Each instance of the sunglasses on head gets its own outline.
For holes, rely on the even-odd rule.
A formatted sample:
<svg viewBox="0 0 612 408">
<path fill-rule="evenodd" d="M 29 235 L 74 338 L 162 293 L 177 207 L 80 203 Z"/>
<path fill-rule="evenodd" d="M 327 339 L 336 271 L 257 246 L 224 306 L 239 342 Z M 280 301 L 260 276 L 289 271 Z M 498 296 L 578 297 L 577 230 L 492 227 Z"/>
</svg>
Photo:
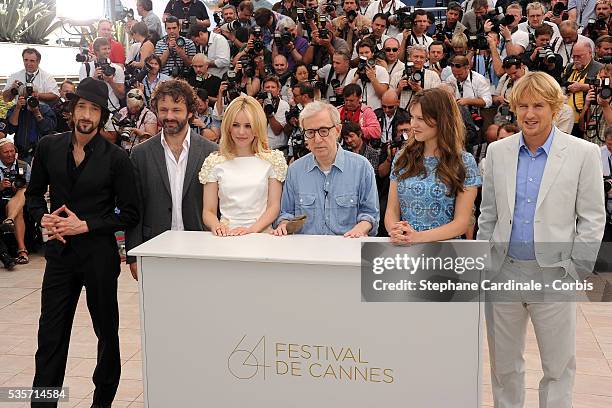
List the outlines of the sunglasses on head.
<svg viewBox="0 0 612 408">
<path fill-rule="evenodd" d="M 394 48 L 389 47 L 385 48 L 385 51 L 388 52 L 396 52 L 400 49 L 398 48 Z"/>
<path fill-rule="evenodd" d="M 466 65 L 458 63 L 451 63 L 450 65 L 453 67 L 457 68 L 461 68 L 465 66 L 466 66 Z"/>
<path fill-rule="evenodd" d="M 136 93 L 128 93 L 127 97 L 131 99 L 142 100 L 142 96 Z"/>
</svg>

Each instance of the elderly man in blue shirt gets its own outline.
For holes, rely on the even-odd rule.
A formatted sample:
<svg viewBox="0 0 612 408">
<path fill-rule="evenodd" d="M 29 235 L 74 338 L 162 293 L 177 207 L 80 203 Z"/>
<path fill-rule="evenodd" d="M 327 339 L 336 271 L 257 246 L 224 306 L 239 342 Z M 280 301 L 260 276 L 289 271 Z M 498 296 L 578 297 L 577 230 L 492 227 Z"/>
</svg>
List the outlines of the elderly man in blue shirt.
<svg viewBox="0 0 612 408">
<path fill-rule="evenodd" d="M 277 220 L 277 228 L 273 231 L 273 235 L 286 235 L 288 222 L 301 215 L 307 216 L 304 226 L 299 232 L 303 234 L 320 235 L 341 235 L 354 238 L 377 235 L 379 220 L 379 206 L 374 171 L 367 159 L 359 155 L 342 149 L 338 143 L 341 127 L 339 112 L 332 105 L 321 102 L 314 102 L 307 105 L 300 114 L 299 123 L 304 132 L 307 146 L 311 153 L 297 160 L 289 167 L 281 199 L 281 213 Z"/>
</svg>

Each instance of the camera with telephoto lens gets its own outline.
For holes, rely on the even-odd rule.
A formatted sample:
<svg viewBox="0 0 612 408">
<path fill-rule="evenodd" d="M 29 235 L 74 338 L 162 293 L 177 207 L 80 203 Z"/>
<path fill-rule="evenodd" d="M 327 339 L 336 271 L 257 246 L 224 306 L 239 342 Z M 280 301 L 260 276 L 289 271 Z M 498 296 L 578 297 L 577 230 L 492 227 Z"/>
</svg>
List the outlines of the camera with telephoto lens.
<svg viewBox="0 0 612 408">
<path fill-rule="evenodd" d="M 107 59 L 100 59 L 94 63 L 95 68 L 101 68 L 102 70 L 103 75 L 106 76 L 111 77 L 115 75 L 116 71 L 116 70 Z"/>
<path fill-rule="evenodd" d="M 499 108 L 498 112 L 501 117 L 502 120 L 506 123 L 512 123 L 516 121 L 514 113 L 511 111 L 509 106 L 505 104 L 502 104 Z"/>
<path fill-rule="evenodd" d="M 481 50 L 481 51 L 490 49 L 489 48 L 488 42 L 487 38 L 484 33 L 480 33 L 476 34 L 473 34 L 468 36 L 468 48 L 475 50 Z"/>
<path fill-rule="evenodd" d="M 556 62 L 556 56 L 550 45 L 545 45 L 547 46 L 542 47 L 538 53 L 537 58 L 538 61 L 543 62 L 548 64 L 552 64 Z"/>
<path fill-rule="evenodd" d="M 111 118 L 113 124 L 118 130 L 119 136 L 121 140 L 127 141 L 131 141 L 131 132 L 128 128 L 136 128 L 136 123 L 126 115 L 122 117 L 120 113 L 116 111 Z"/>
<path fill-rule="evenodd" d="M 85 48 L 83 48 L 76 56 L 75 58 L 76 62 L 83 63 L 88 62 L 90 59 L 89 50 Z"/>
<path fill-rule="evenodd" d="M 326 28 L 327 20 L 326 16 L 321 15 L 320 17 L 319 15 L 318 26 L 318 30 L 319 38 L 322 39 L 328 39 L 330 38 L 330 34 L 329 29 Z"/>
<path fill-rule="evenodd" d="M 402 77 L 404 80 L 413 82 L 422 83 L 424 76 L 423 72 L 420 70 L 415 70 L 413 62 L 407 62 L 405 65 Z M 408 85 L 403 87 L 403 90 L 408 90 L 412 88 Z"/>
<path fill-rule="evenodd" d="M 227 72 L 227 89 L 223 92 L 224 100 L 226 105 L 239 96 L 241 92 L 238 85 L 239 78 L 239 74 L 231 70 Z"/>
<path fill-rule="evenodd" d="M 323 95 L 327 92 L 327 86 L 325 82 L 321 80 L 316 79 L 317 71 L 318 73 L 319 67 L 316 65 L 312 65 L 309 70 L 309 81 L 312 87 L 313 87 L 320 90 Z"/>
<path fill-rule="evenodd" d="M 323 6 L 323 11 L 328 14 L 329 14 L 333 13 L 336 9 L 336 4 L 332 1 L 328 0 Z"/>
<path fill-rule="evenodd" d="M 366 68 L 368 65 L 372 67 L 376 66 L 375 65 L 375 60 L 360 56 L 359 59 L 356 72 L 362 82 L 366 82 L 370 81 L 366 74 Z"/>
<path fill-rule="evenodd" d="M 25 173 L 25 168 L 20 167 L 17 163 L 16 169 L 1 168 L 4 179 L 8 180 L 15 189 L 20 189 L 25 187 L 27 183 Z M 11 188 L 5 188 L 2 192 L 2 199 L 9 199 L 13 197 L 15 193 Z"/>
<path fill-rule="evenodd" d="M 396 25 L 399 31 L 407 30 L 411 30 L 413 26 L 414 20 L 414 12 L 415 10 L 413 6 L 405 6 L 397 9 L 394 15 L 388 15 L 388 23 L 391 25 Z"/>
<path fill-rule="evenodd" d="M 433 36 L 436 41 L 440 41 L 444 42 L 445 40 L 446 39 L 451 40 L 454 33 L 454 30 L 450 29 L 448 29 L 444 23 L 440 23 L 435 26 L 436 28 Z"/>
<path fill-rule="evenodd" d="M 290 120 L 290 119 L 294 118 L 298 119 L 301 112 L 301 109 L 296 105 L 297 106 L 293 106 L 285 113 L 285 117 L 287 124 Z"/>
<path fill-rule="evenodd" d="M 607 30 L 607 19 L 604 17 L 599 17 L 596 19 L 592 18 L 588 19 L 587 28 L 590 34 L 593 30 L 594 30 L 598 31 Z"/>
<path fill-rule="evenodd" d="M 253 46 L 253 52 L 258 53 L 259 53 L 264 50 L 263 36 L 262 32 L 261 27 L 257 26 L 255 26 L 252 31 L 253 37 L 254 35 Z"/>
<path fill-rule="evenodd" d="M 348 22 L 351 23 L 356 19 L 358 15 L 357 11 L 353 10 L 349 10 L 345 15 Z"/>
<path fill-rule="evenodd" d="M 131 68 L 129 69 L 126 68 L 125 77 L 125 84 L 128 89 L 134 88 L 138 83 L 142 83 L 144 79 L 148 74 L 151 68 L 148 64 L 145 64 L 142 69 Z"/>
<path fill-rule="evenodd" d="M 559 2 L 555 4 L 552 9 L 552 13 L 554 17 L 559 17 L 564 13 L 566 9 L 566 5 L 562 2 Z"/>
<path fill-rule="evenodd" d="M 243 55 L 239 60 L 242 70 L 242 72 L 245 76 L 249 78 L 253 78 L 254 77 L 256 72 L 256 68 L 253 59 L 248 55 Z"/>
<path fill-rule="evenodd" d="M 280 98 L 274 96 L 269 92 L 258 92 L 254 99 L 263 100 L 263 109 L 267 117 L 268 116 L 272 115 L 277 112 L 280 100 Z"/>
<path fill-rule="evenodd" d="M 195 25 L 197 22 L 197 18 L 194 16 L 190 16 L 189 19 L 183 19 L 181 24 L 180 33 L 181 36 L 186 37 L 189 35 L 190 30 L 191 26 Z"/>
<path fill-rule="evenodd" d="M 612 89 L 610 85 L 610 78 L 585 78 L 584 83 L 589 85 L 593 87 L 596 91 L 597 95 L 602 99 L 609 99 L 612 95 Z"/>
<path fill-rule="evenodd" d="M 224 29 L 225 29 L 230 32 L 234 32 L 239 29 L 242 25 L 241 21 L 238 19 L 234 20 L 233 20 L 221 26 L 223 30 Z"/>
<path fill-rule="evenodd" d="M 296 160 L 306 155 L 310 152 L 306 146 L 306 144 L 303 131 L 300 129 L 297 131 L 293 132 L 289 139 L 288 144 L 292 149 L 293 153 L 292 157 Z"/>
<path fill-rule="evenodd" d="M 16 97 L 17 96 L 19 95 L 19 88 L 23 86 L 23 83 L 19 81 L 17 81 L 15 85 L 15 86 L 10 89 L 11 95 Z"/>
<path fill-rule="evenodd" d="M 295 40 L 295 38 L 292 33 L 286 31 L 282 33 L 278 33 L 278 32 L 274 34 L 274 41 L 277 46 L 277 47 L 281 47 L 285 48 L 291 43 Z"/>
<path fill-rule="evenodd" d="M 501 26 L 505 26 L 507 27 L 511 25 L 514 21 L 514 16 L 512 15 L 506 15 L 501 17 L 501 19 L 491 20 L 492 24 L 491 31 L 499 34 L 501 31 Z"/>
<path fill-rule="evenodd" d="M 223 23 L 223 13 L 220 11 L 213 13 L 213 17 L 216 25 L 220 27 Z"/>
<path fill-rule="evenodd" d="M 38 98 L 33 95 L 34 93 L 33 83 L 27 83 L 25 84 L 26 102 L 27 106 L 33 109 L 38 107 L 40 103 L 39 102 Z"/>
<path fill-rule="evenodd" d="M 328 98 L 328 102 L 332 105 L 336 107 L 341 106 L 344 104 L 344 99 L 343 95 L 339 95 L 335 93 L 335 90 L 334 93 Z M 337 79 L 336 78 L 331 80 L 329 86 L 334 90 L 340 87 L 341 87 L 341 82 Z"/>
</svg>

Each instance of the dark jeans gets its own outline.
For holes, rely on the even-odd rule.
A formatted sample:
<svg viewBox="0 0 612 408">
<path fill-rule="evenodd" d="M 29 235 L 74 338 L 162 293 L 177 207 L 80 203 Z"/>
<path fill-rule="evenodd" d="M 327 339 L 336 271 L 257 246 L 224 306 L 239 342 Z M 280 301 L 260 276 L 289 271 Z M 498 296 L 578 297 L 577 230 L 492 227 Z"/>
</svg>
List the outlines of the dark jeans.
<svg viewBox="0 0 612 408">
<path fill-rule="evenodd" d="M 61 387 L 64 379 L 72 325 L 81 290 L 85 285 L 87 304 L 98 341 L 98 350 L 97 363 L 93 376 L 95 387 L 93 402 L 98 404 L 113 402 L 119 382 L 121 369 L 118 329 L 119 319 L 117 296 L 117 280 L 120 271 L 120 267 L 117 253 L 111 254 L 103 248 L 84 257 L 79 256 L 69 245 L 59 257 L 48 258 L 42 285 L 41 315 L 39 320 L 38 347 L 35 358 L 36 370 L 33 387 Z M 56 407 L 56 403 L 33 403 L 31 407 Z"/>
</svg>

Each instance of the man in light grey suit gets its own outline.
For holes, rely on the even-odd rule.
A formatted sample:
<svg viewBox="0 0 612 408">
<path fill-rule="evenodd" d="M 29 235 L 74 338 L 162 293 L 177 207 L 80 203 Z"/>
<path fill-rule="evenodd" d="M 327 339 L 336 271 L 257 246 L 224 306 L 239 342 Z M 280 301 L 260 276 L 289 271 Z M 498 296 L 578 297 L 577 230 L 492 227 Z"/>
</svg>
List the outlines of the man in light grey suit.
<svg viewBox="0 0 612 408">
<path fill-rule="evenodd" d="M 510 98 L 510 104 L 517 117 L 522 132 L 491 144 L 487 152 L 487 171 L 484 177 L 478 239 L 492 241 L 492 253 L 501 255 L 500 275 L 520 282 L 543 277 L 546 281 L 559 280 L 567 282 L 584 279 L 590 273 L 589 266 L 594 263 L 605 226 L 605 211 L 599 148 L 595 145 L 562 132 L 553 126 L 553 120 L 563 105 L 563 95 L 558 83 L 550 76 L 541 72 L 531 72 L 514 85 Z M 524 351 L 527 320 L 531 319 L 538 342 L 543 372 L 539 387 L 540 407 L 571 407 L 576 364 L 575 354 L 576 309 L 574 302 L 533 301 L 522 292 L 517 302 L 486 303 L 486 313 L 494 404 L 495 408 L 518 408 L 524 405 Z"/>
<path fill-rule="evenodd" d="M 131 159 L 135 170 L 136 189 L 139 199 L 141 216 L 139 224 L 133 229 L 126 231 L 126 247 L 128 251 L 167 230 L 203 230 L 202 214 L 203 210 L 203 189 L 198 179 L 198 174 L 206 157 L 212 152 L 218 150 L 217 145 L 190 131 L 189 122 L 196 112 L 196 97 L 192 88 L 183 80 L 170 80 L 158 85 L 153 94 L 152 105 L 162 126 L 162 132 L 132 149 Z M 134 278 L 137 279 L 137 266 L 135 257 L 128 256 L 127 261 Z"/>
</svg>

